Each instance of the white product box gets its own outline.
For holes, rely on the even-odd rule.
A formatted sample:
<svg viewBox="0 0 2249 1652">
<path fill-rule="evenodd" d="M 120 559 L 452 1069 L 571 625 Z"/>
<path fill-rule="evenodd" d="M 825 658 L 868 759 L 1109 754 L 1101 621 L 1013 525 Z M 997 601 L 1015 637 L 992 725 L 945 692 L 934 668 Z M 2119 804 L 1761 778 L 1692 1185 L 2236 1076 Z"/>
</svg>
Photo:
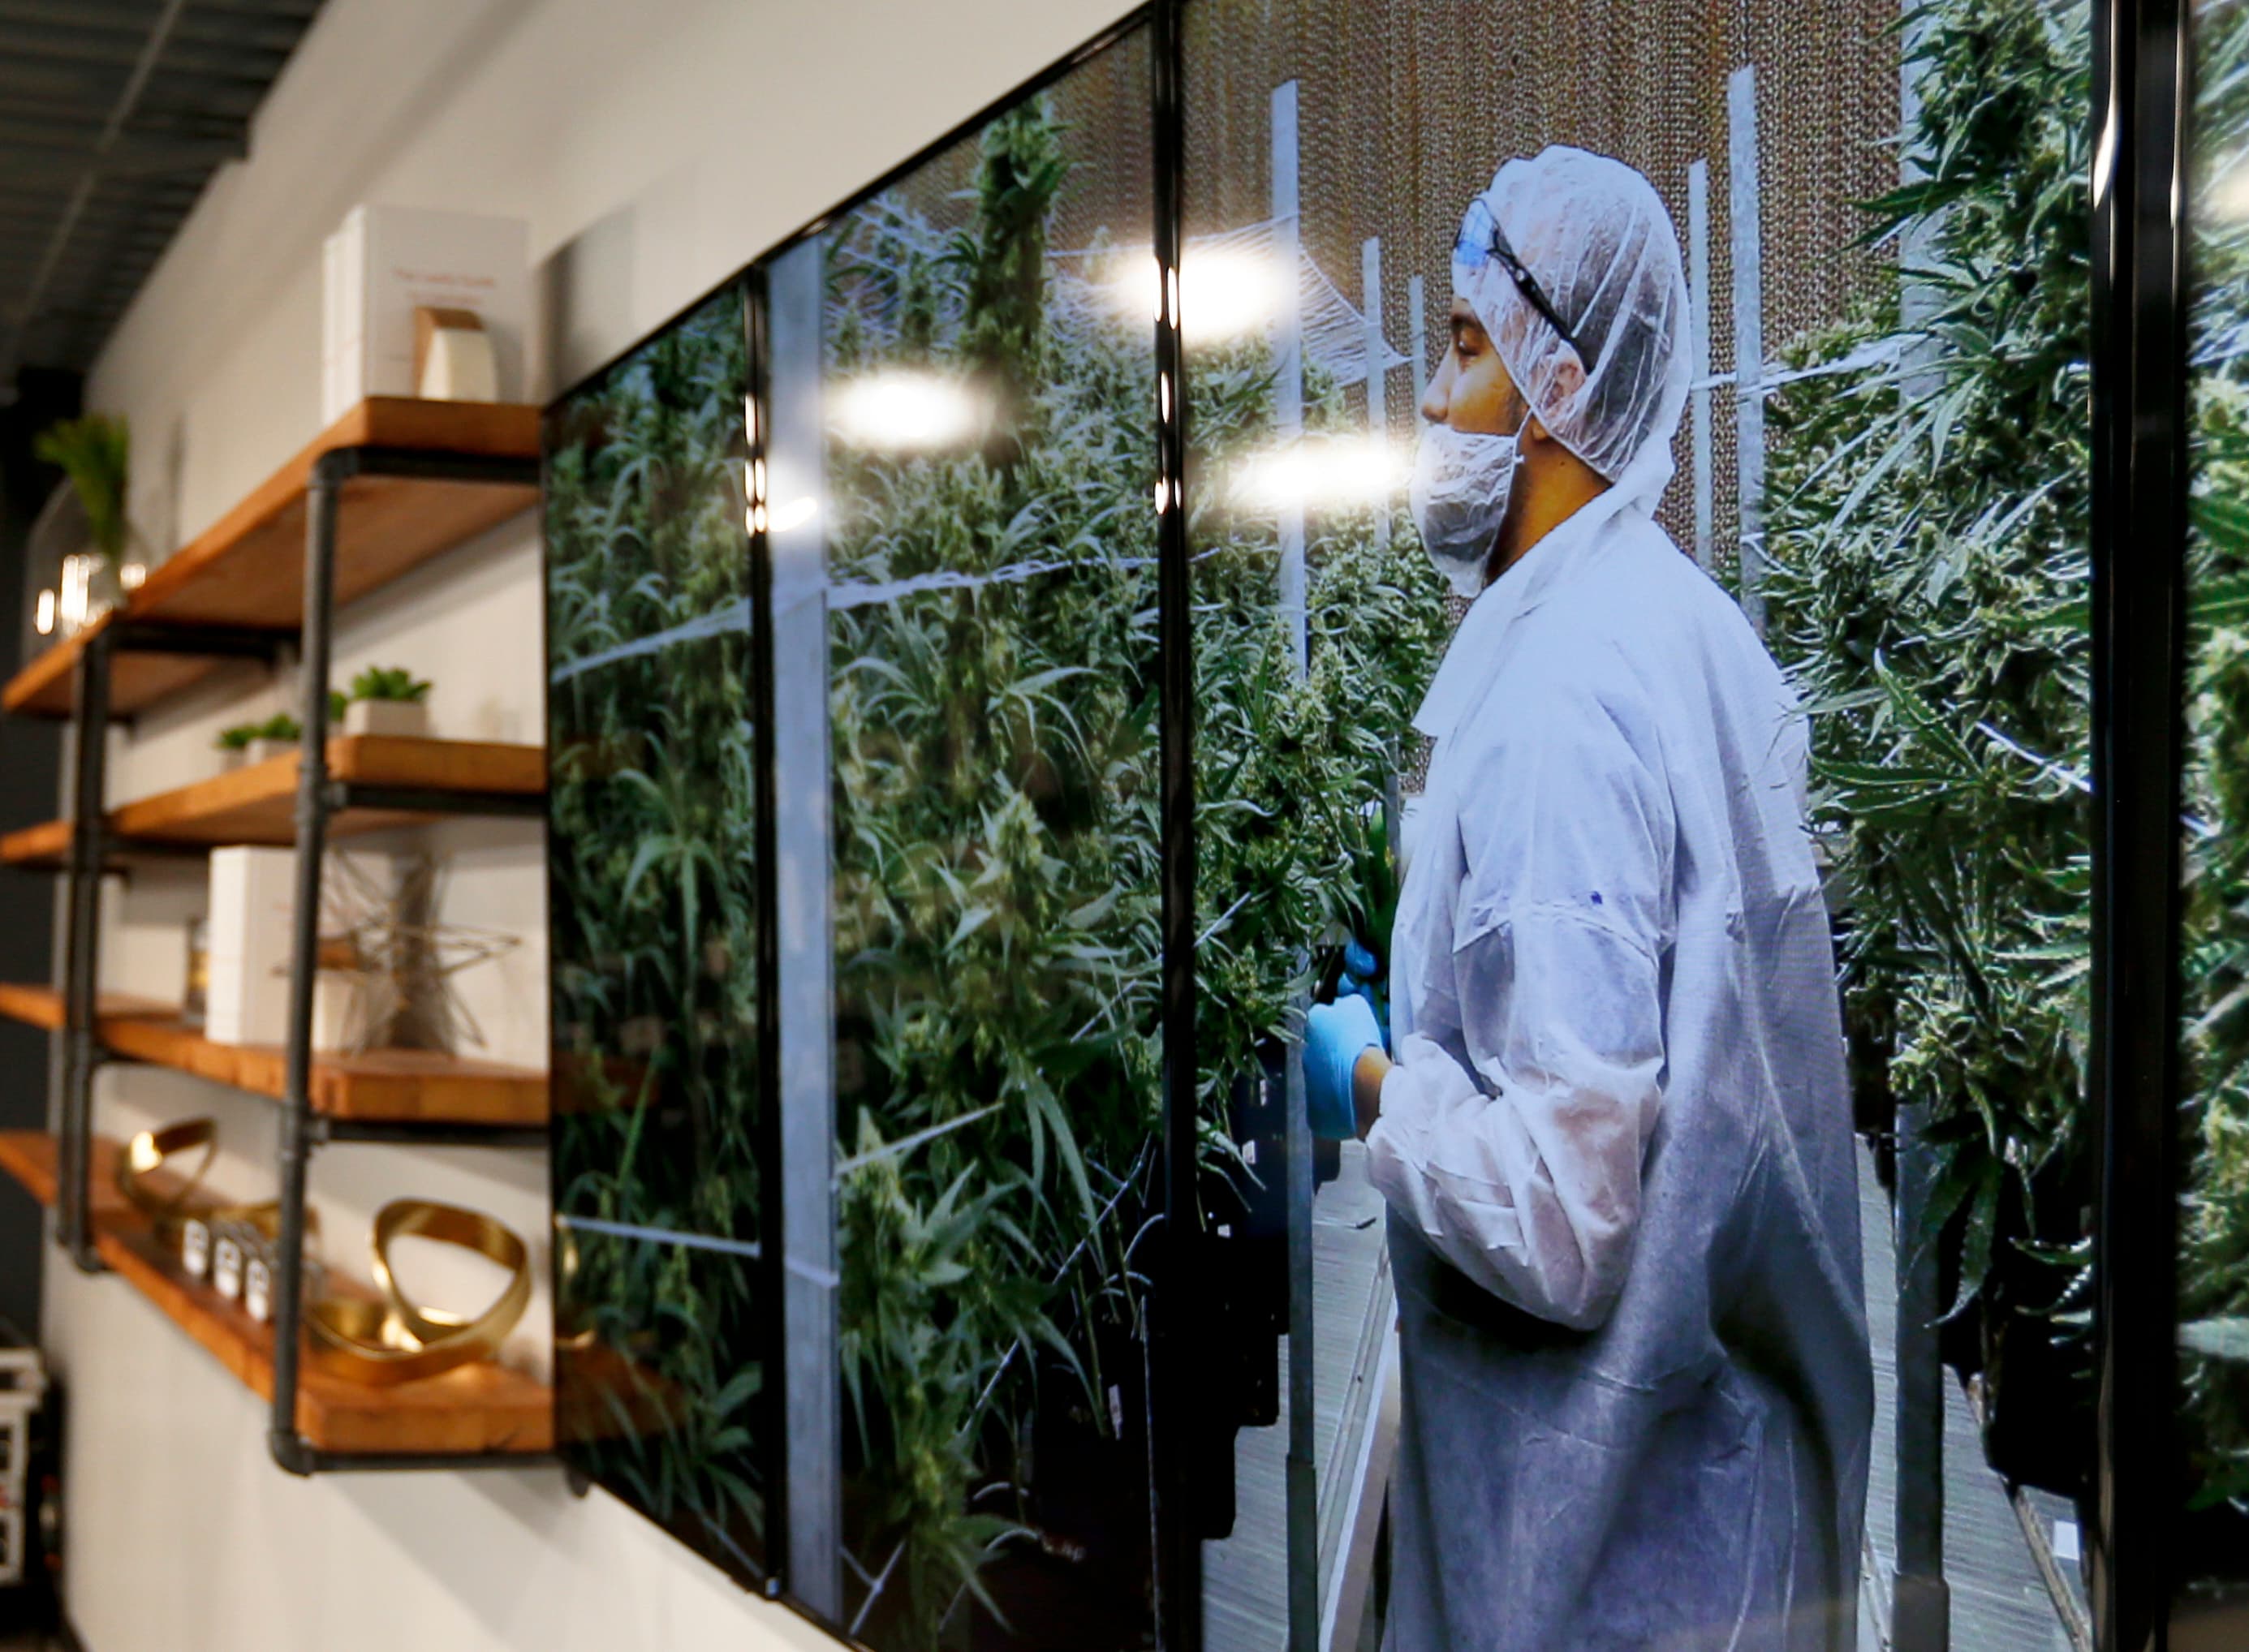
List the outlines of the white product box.
<svg viewBox="0 0 2249 1652">
<path fill-rule="evenodd" d="M 323 422 L 332 422 L 365 396 L 415 396 L 416 309 L 422 307 L 470 311 L 478 317 L 492 346 L 497 399 L 519 401 L 526 394 L 525 355 L 531 322 L 527 225 L 521 220 L 444 211 L 365 204 L 354 209 L 323 247 Z"/>
<path fill-rule="evenodd" d="M 281 1043 L 285 1036 L 295 853 L 288 848 L 236 847 L 216 849 L 210 856 L 208 976 L 204 1037 L 216 1044 L 269 1045 Z"/>
</svg>

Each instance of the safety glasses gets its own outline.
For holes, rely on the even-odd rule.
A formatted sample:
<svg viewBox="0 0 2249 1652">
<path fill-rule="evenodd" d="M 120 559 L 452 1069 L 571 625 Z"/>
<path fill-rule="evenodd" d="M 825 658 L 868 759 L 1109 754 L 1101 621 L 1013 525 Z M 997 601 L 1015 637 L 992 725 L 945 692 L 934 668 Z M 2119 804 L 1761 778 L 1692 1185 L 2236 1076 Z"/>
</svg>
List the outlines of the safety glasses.
<svg viewBox="0 0 2249 1652">
<path fill-rule="evenodd" d="M 1463 219 L 1452 254 L 1456 267 L 1480 271 L 1487 264 L 1496 262 L 1511 279 L 1524 300 L 1549 324 L 1590 371 L 1592 360 L 1534 278 L 1515 253 L 1485 202 L 1480 199 L 1472 203 Z"/>
</svg>

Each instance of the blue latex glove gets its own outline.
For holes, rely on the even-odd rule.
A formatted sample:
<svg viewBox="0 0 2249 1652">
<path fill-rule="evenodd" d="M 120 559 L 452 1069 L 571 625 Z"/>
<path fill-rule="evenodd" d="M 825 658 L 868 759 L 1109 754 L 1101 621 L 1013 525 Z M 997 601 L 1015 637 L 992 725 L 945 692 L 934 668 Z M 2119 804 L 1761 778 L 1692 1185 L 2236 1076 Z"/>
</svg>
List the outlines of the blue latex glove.
<svg viewBox="0 0 2249 1652">
<path fill-rule="evenodd" d="M 1379 1041 L 1386 1052 L 1389 1042 L 1389 1029 L 1386 995 L 1375 981 L 1381 967 L 1372 953 L 1354 938 L 1345 943 L 1343 957 L 1344 968 L 1337 989 L 1337 999 L 1353 995 L 1366 1002 L 1375 1015 L 1380 1034 Z"/>
<path fill-rule="evenodd" d="M 1303 1059 L 1309 1121 L 1316 1137 L 1345 1141 L 1357 1135 L 1357 1120 L 1352 1077 L 1358 1059 L 1368 1048 L 1382 1048 L 1383 1034 L 1367 999 L 1354 995 L 1339 997 L 1334 1004 L 1311 1005 L 1307 1016 Z"/>
</svg>

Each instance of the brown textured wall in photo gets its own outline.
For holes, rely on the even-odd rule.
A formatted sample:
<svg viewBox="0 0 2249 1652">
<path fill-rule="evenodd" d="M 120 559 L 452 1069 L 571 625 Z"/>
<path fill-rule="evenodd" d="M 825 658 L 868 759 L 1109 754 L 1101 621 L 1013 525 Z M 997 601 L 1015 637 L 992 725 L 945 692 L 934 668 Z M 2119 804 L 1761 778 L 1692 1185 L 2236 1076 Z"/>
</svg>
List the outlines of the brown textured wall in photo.
<svg viewBox="0 0 2249 1652">
<path fill-rule="evenodd" d="M 1731 260 L 1729 250 L 1727 80 L 1744 63 L 1757 69 L 1766 354 L 1877 294 L 1889 254 L 1860 245 L 1869 218 L 1858 205 L 1895 187 L 1899 82 L 1896 0 L 1757 0 L 1746 4 L 1614 0 L 1424 0 L 1377 6 L 1342 0 L 1195 0 L 1188 6 L 1187 208 L 1191 236 L 1237 229 L 1270 216 L 1269 95 L 1278 83 L 1299 81 L 1302 246 L 1332 283 L 1358 302 L 1361 243 L 1371 236 L 1383 240 L 1384 332 L 1397 349 L 1409 349 L 1406 278 L 1424 277 L 1427 349 L 1440 350 L 1449 297 L 1449 248 L 1463 210 L 1504 160 L 1561 142 L 1613 154 L 1643 170 L 1666 202 L 1686 245 L 1690 163 L 1706 160 L 1710 178 L 1711 359 L 1720 371 L 1732 366 Z M 1714 400 L 1716 533 L 1723 549 L 1735 531 L 1732 411 L 1723 391 Z M 1682 430 L 1680 479 L 1665 498 L 1664 524 L 1684 545 L 1693 532 Z M 1392 434 L 1409 437 L 1413 416 L 1401 370 L 1386 397 Z"/>
</svg>

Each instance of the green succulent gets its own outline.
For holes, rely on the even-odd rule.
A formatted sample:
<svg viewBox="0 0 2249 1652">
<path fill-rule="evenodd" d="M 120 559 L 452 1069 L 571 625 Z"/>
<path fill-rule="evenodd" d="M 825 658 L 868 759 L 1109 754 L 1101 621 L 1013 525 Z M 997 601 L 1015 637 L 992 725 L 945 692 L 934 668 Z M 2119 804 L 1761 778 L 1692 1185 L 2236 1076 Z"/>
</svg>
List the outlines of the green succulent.
<svg viewBox="0 0 2249 1652">
<path fill-rule="evenodd" d="M 418 678 L 404 668 L 368 666 L 355 675 L 350 686 L 349 699 L 354 702 L 371 702 L 418 703 L 426 699 L 433 685 L 427 680 Z"/>
</svg>

